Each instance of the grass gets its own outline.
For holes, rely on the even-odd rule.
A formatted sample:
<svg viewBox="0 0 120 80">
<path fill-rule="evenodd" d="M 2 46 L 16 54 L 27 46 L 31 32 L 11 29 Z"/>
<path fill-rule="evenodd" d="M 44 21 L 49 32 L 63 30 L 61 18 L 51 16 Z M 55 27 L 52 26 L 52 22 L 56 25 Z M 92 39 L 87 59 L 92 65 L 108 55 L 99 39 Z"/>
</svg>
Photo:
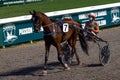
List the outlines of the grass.
<svg viewBox="0 0 120 80">
<path fill-rule="evenodd" d="M 35 10 L 43 12 L 47 12 L 59 10 L 71 9 L 76 8 L 91 6 L 100 5 L 104 4 L 113 3 L 120 2 L 120 0 L 104 0 L 106 1 L 100 0 L 90 0 L 92 1 L 88 0 L 45 0 L 42 2 L 38 2 L 26 4 L 22 4 L 16 5 L 6 6 L 0 7 L 0 18 L 5 18 L 19 16 L 24 15 L 28 15 L 29 13 L 29 11 Z"/>
</svg>

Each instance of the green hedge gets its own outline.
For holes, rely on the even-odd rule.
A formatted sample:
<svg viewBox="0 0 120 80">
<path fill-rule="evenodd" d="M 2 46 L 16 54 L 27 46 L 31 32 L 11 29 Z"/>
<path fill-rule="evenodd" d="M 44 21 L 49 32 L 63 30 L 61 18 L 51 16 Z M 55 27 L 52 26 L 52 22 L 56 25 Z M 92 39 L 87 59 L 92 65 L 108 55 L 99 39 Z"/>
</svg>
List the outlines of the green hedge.
<svg viewBox="0 0 120 80">
<path fill-rule="evenodd" d="M 111 3 L 113 3 L 120 2 L 120 0 L 104 0 L 106 1 L 100 0 L 91 0 L 93 1 L 87 0 L 42 0 L 44 1 L 40 2 L 25 4 L 16 5 L 6 6 L 0 7 L 0 18 L 6 18 L 11 17 L 24 15 L 28 15 L 29 13 L 29 11 L 34 10 L 45 12 L 55 11 L 58 10 L 62 10 L 76 8 L 91 6 L 100 5 Z"/>
</svg>

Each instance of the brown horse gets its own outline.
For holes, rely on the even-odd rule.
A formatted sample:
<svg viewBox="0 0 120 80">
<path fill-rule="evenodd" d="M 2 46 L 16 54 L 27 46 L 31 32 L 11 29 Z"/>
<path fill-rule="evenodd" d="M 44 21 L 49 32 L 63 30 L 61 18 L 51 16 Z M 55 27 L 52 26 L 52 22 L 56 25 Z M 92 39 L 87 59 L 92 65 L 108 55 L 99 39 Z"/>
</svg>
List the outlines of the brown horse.
<svg viewBox="0 0 120 80">
<path fill-rule="evenodd" d="M 85 37 L 83 33 L 83 29 L 81 23 L 78 21 L 74 20 L 70 18 L 64 18 L 62 21 L 62 23 L 69 23 L 67 24 L 72 25 L 73 28 L 77 29 L 77 32 L 76 30 L 73 36 L 75 36 L 73 38 L 68 41 L 71 43 L 69 43 L 72 48 L 71 52 L 71 56 L 70 59 L 67 60 L 71 61 L 68 63 L 71 63 L 72 59 L 75 53 L 76 57 L 78 64 L 80 63 L 79 57 L 76 51 L 75 45 L 76 45 L 77 36 L 79 35 L 79 40 L 81 44 L 81 46 L 84 52 L 88 54 L 86 55 L 89 55 L 87 51 L 88 51 L 88 46 L 86 42 Z M 54 22 L 58 23 L 58 20 L 57 20 L 50 18 L 51 21 Z"/>
<path fill-rule="evenodd" d="M 73 22 L 72 20 L 64 20 L 62 21 L 63 25 L 64 23 L 68 23 L 64 26 L 68 25 L 66 26 L 69 26 L 68 30 L 66 30 L 68 31 L 63 33 L 63 31 L 61 29 L 58 21 L 54 21 L 52 20 L 43 13 L 41 12 L 32 11 L 34 12 L 30 12 L 30 13 L 32 16 L 33 26 L 34 24 L 34 30 L 35 32 L 39 32 L 41 28 L 42 27 L 43 27 L 44 33 L 45 49 L 46 50 L 45 55 L 45 61 L 43 74 L 46 74 L 47 73 L 46 69 L 47 71 L 47 63 L 49 54 L 50 46 L 52 45 L 56 47 L 58 55 L 58 59 L 62 65 L 65 69 L 70 69 L 69 67 L 64 61 L 62 57 L 63 55 L 61 49 L 61 44 L 65 42 L 69 42 L 68 43 L 71 47 L 72 48 L 71 52 L 71 56 L 75 55 L 73 54 L 76 53 L 76 49 L 75 47 L 77 39 L 78 33 L 79 35 L 79 40 L 81 41 L 81 45 L 83 50 L 84 51 L 88 54 L 87 44 L 85 40 L 84 36 L 81 30 L 80 29 L 80 24 L 76 21 Z M 80 63 L 78 56 L 77 58 L 78 64 Z"/>
</svg>

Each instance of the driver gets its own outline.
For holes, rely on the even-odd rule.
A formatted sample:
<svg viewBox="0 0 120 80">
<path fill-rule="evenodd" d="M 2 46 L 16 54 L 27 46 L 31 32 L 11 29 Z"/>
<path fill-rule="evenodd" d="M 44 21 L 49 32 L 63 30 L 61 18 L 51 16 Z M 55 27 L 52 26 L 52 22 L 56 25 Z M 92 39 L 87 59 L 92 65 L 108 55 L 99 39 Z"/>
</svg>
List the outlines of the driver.
<svg viewBox="0 0 120 80">
<path fill-rule="evenodd" d="M 89 29 L 87 30 L 91 32 L 95 35 L 97 35 L 98 34 L 100 30 L 99 29 L 99 24 L 95 21 L 95 17 L 96 17 L 94 13 L 91 13 L 88 15 L 89 21 L 88 20 L 85 24 L 85 29 Z"/>
</svg>

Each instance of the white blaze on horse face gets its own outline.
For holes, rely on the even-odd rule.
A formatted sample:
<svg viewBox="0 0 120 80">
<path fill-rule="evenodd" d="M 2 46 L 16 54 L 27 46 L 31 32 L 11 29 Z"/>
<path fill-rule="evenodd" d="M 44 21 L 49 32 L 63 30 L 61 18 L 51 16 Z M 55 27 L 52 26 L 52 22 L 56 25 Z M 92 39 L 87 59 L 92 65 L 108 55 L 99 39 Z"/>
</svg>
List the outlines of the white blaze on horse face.
<svg viewBox="0 0 120 80">
<path fill-rule="evenodd" d="M 64 23 L 63 26 L 63 32 L 68 32 L 69 30 L 69 24 L 68 23 Z"/>
</svg>

